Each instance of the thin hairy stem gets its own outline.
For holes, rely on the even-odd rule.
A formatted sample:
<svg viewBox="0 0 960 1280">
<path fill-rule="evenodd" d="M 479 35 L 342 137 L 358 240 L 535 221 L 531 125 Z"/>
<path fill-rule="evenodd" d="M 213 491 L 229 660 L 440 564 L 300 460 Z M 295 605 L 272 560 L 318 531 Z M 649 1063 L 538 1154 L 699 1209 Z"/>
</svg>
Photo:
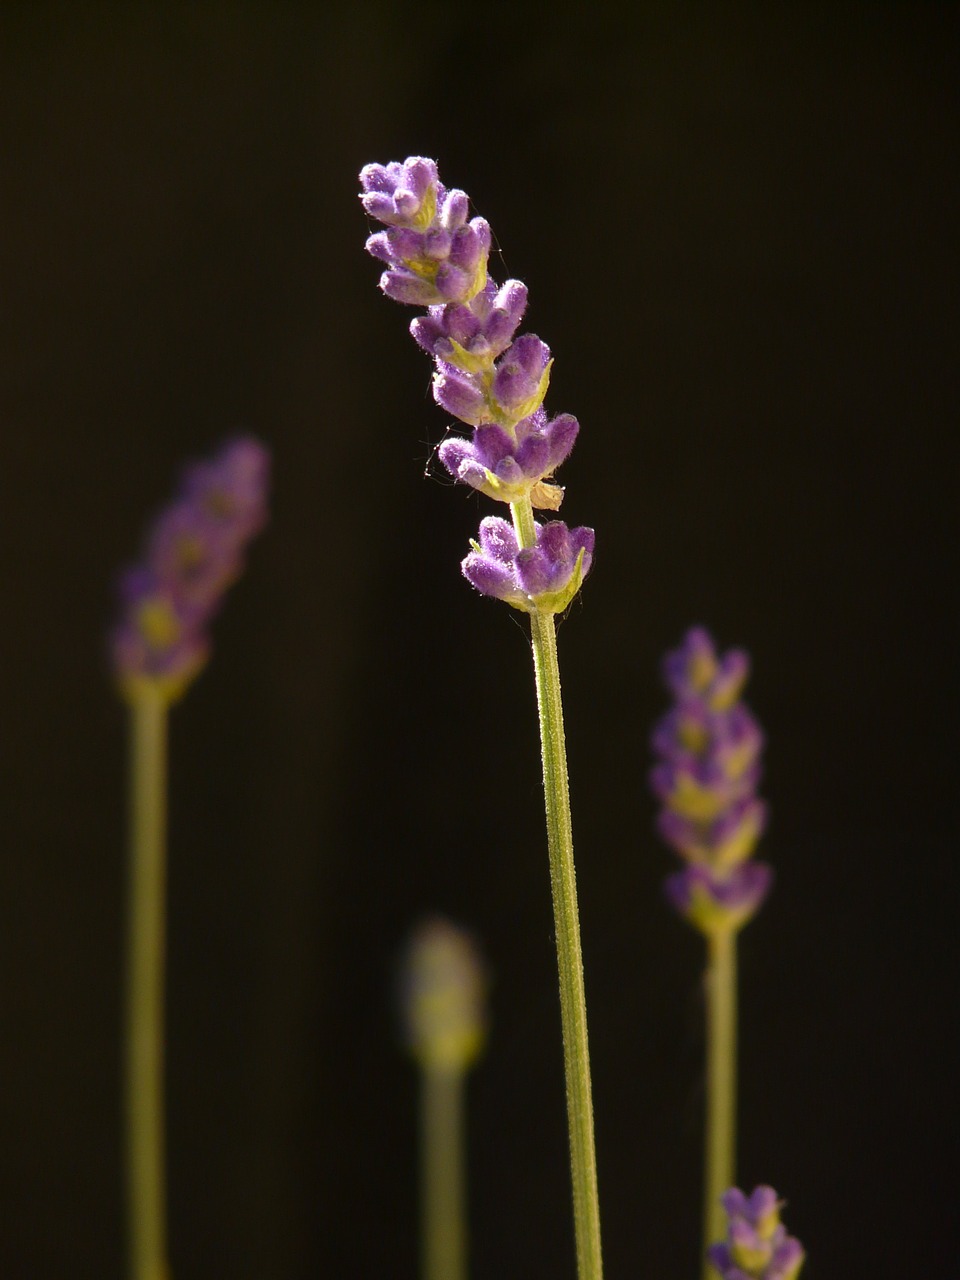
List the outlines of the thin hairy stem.
<svg viewBox="0 0 960 1280">
<path fill-rule="evenodd" d="M 129 1272 L 130 1280 L 167 1280 L 165 1225 L 163 1068 L 163 1023 L 166 808 L 166 747 L 167 703 L 161 694 L 145 686 L 131 700 L 130 847 L 126 1013 L 126 1060 L 125 1067 Z"/>
<path fill-rule="evenodd" d="M 704 1206 L 704 1249 L 724 1238 L 726 1233 L 726 1218 L 719 1197 L 735 1183 L 737 978 L 736 973 L 736 929 L 718 929 L 707 936 L 708 959 L 705 978 L 707 1058 L 707 1099 L 705 1141 Z M 704 1258 L 703 1280 L 715 1280 L 715 1271 Z"/>
<path fill-rule="evenodd" d="M 548 843 L 558 963 L 577 1260 L 579 1280 L 602 1280 L 602 1261 L 592 1099 L 585 998 L 560 681 L 554 615 L 534 613 L 530 617 L 540 725 Z M 527 502 L 512 504 L 514 526 L 523 547 L 535 544 L 535 528 L 531 504 Z"/>
<path fill-rule="evenodd" d="M 464 1075 L 462 1070 L 427 1065 L 422 1071 L 421 1092 L 421 1154 L 422 1270 L 423 1280 L 467 1280 L 463 1101 Z"/>
</svg>

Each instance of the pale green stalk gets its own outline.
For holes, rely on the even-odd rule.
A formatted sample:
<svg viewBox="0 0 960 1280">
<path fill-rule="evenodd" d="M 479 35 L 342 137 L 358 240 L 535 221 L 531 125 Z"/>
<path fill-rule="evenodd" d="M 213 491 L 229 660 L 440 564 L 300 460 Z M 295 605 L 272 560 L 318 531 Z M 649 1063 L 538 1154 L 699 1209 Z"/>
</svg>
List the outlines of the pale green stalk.
<svg viewBox="0 0 960 1280">
<path fill-rule="evenodd" d="M 422 1269 L 423 1280 L 467 1280 L 463 1103 L 464 1072 L 461 1068 L 424 1064 L 421 1074 L 421 1155 Z"/>
<path fill-rule="evenodd" d="M 145 682 L 130 697 L 130 849 L 126 991 L 126 1060 L 125 1064 L 129 1280 L 167 1280 L 169 1274 L 166 1261 L 165 1219 L 163 1068 L 164 1000 L 167 698 Z"/>
<path fill-rule="evenodd" d="M 540 725 L 548 842 L 558 962 L 577 1262 L 579 1280 L 602 1280 L 601 1242 L 586 1011 L 561 694 L 554 614 L 533 612 L 530 616 Z M 535 526 L 530 499 L 510 505 L 515 529 L 522 547 L 535 545 Z"/>
<path fill-rule="evenodd" d="M 704 1203 L 704 1249 L 726 1237 L 726 1217 L 720 1202 L 721 1195 L 735 1183 L 737 978 L 736 971 L 736 929 L 722 927 L 707 934 L 707 965 L 705 977 L 707 1061 L 707 1097 L 705 1139 Z M 716 1273 L 704 1255 L 703 1272 L 704 1280 L 715 1280 Z"/>
</svg>

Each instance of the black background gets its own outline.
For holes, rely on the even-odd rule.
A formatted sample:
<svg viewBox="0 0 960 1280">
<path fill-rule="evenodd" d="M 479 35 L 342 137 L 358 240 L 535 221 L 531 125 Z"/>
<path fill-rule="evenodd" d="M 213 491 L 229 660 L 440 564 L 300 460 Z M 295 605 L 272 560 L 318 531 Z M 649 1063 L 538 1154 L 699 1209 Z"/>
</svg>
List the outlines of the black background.
<svg viewBox="0 0 960 1280">
<path fill-rule="evenodd" d="M 749 700 L 769 735 L 764 791 L 774 814 L 762 847 L 779 881 L 742 943 L 741 1182 L 777 1185 L 816 1278 L 955 1275 L 954 1097 L 956 716 L 952 704 L 957 410 L 958 8 L 931 4 L 448 6 L 443 4 L 4 5 L 0 19 L 0 427 L 3 431 L 0 944 L 0 1269 L 5 1277 L 118 1277 L 122 1271 L 120 1131 L 117 1112 L 123 888 L 125 719 L 103 659 L 115 570 L 136 555 L 144 524 L 168 496 L 180 465 L 242 428 L 267 440 L 276 458 L 273 518 L 217 625 L 215 660 L 172 716 L 168 1092 L 171 1250 L 175 1277 L 414 1277 L 416 1075 L 397 1045 L 392 966 L 412 922 L 437 909 L 477 931 L 492 969 L 492 1039 L 469 1087 L 474 1277 L 573 1277 L 558 1012 L 531 674 L 522 618 L 470 591 L 456 566 L 489 503 L 422 472 L 449 422 L 430 400 L 429 363 L 404 332 L 412 313 L 379 296 L 355 179 L 364 162 L 430 154 L 495 227 L 493 274 L 529 283 L 529 323 L 556 355 L 548 407 L 580 417 L 563 516 L 598 529 L 595 572 L 560 630 L 594 1069 L 600 1182 L 609 1277 L 696 1275 L 702 1064 L 699 940 L 660 899 L 671 857 L 652 834 L 647 737 L 664 704 L 657 661 L 693 621 L 754 654 Z"/>
</svg>

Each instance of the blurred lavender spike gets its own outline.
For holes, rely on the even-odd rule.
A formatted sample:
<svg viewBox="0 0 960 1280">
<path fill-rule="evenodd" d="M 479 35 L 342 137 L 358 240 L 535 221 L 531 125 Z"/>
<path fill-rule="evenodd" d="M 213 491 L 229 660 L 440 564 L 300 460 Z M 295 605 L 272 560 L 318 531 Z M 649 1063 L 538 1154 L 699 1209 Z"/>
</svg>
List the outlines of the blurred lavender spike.
<svg viewBox="0 0 960 1280">
<path fill-rule="evenodd" d="M 688 865 L 667 879 L 666 892 L 674 907 L 704 933 L 723 928 L 740 928 L 760 907 L 772 883 L 772 869 L 764 863 L 748 862 L 766 821 L 766 807 L 757 797 L 763 736 L 756 721 L 738 697 L 749 672 L 749 658 L 738 649 L 719 656 L 707 630 L 695 627 L 688 632 L 679 648 L 666 656 L 663 668 L 665 682 L 674 695 L 676 703 L 655 728 L 651 742 L 660 762 L 650 773 L 651 787 L 663 806 L 658 818 L 659 832 Z"/>
<path fill-rule="evenodd" d="M 427 920 L 418 927 L 410 941 L 402 972 L 402 1008 L 406 1041 L 411 1051 L 425 1068 L 461 1072 L 471 1065 L 482 1049 L 486 1031 L 485 997 L 486 975 L 475 944 L 469 934 L 438 916 Z"/>
<path fill-rule="evenodd" d="M 120 618 L 111 635 L 113 666 L 122 690 L 129 697 L 145 684 L 155 688 L 171 701 L 180 695 L 204 665 L 211 650 L 207 627 L 221 605 L 227 588 L 242 573 L 246 544 L 266 524 L 269 454 L 254 438 L 242 437 L 229 442 L 212 458 L 187 467 L 177 494 L 148 532 L 144 561 L 120 576 Z"/>
<path fill-rule="evenodd" d="M 727 1238 L 725 1242 L 713 1244 L 708 1250 L 708 1258 L 723 1280 L 796 1280 L 806 1255 L 798 1239 L 788 1235 L 778 1215 L 782 1204 L 772 1187 L 760 1185 L 748 1197 L 737 1188 L 731 1188 L 720 1198 L 728 1220 Z"/>
</svg>

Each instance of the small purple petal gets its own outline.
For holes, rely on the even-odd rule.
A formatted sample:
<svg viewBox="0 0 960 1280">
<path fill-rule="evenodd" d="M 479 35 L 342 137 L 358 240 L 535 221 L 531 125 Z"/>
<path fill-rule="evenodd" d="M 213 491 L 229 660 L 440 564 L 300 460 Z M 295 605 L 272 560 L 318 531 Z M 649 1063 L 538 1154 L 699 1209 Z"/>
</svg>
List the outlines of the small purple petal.
<svg viewBox="0 0 960 1280">
<path fill-rule="evenodd" d="M 433 395 L 438 404 L 458 418 L 472 425 L 478 424 L 487 413 L 486 399 L 473 382 L 456 371 L 435 373 L 433 380 Z"/>
<path fill-rule="evenodd" d="M 537 596 L 553 589 L 555 572 L 555 567 L 539 547 L 524 547 L 517 555 L 517 579 L 528 596 Z"/>
<path fill-rule="evenodd" d="M 382 291 L 394 300 L 405 304 L 422 306 L 434 303 L 437 299 L 437 291 L 430 282 L 406 270 L 391 270 L 383 273 L 379 283 Z"/>
<path fill-rule="evenodd" d="M 554 470 L 564 462 L 571 452 L 579 432 L 579 423 L 573 415 L 567 414 L 560 414 L 546 427 L 546 434 L 549 442 L 550 454 L 549 471 Z"/>
<path fill-rule="evenodd" d="M 451 231 L 455 231 L 465 223 L 469 212 L 469 200 L 466 194 L 462 190 L 454 189 L 448 192 L 442 204 L 439 216 L 442 226 Z"/>
<path fill-rule="evenodd" d="M 501 599 L 508 599 L 517 590 L 512 569 L 506 565 L 475 552 L 471 552 L 461 563 L 462 572 L 469 582 L 482 594 Z"/>
<path fill-rule="evenodd" d="M 520 280 L 509 280 L 497 293 L 493 304 L 493 308 L 485 325 L 485 331 L 489 342 L 498 354 L 507 348 L 524 313 L 527 302 L 527 288 Z"/>
<path fill-rule="evenodd" d="M 473 274 L 459 266 L 453 264 L 452 259 L 448 259 L 437 270 L 435 285 L 436 291 L 440 298 L 453 302 L 461 301 L 468 297 L 471 291 L 473 283 Z"/>
<path fill-rule="evenodd" d="M 485 554 L 505 564 L 513 563 L 518 553 L 518 545 L 515 531 L 509 522 L 499 517 L 486 517 L 480 523 L 480 545 Z"/>
</svg>

